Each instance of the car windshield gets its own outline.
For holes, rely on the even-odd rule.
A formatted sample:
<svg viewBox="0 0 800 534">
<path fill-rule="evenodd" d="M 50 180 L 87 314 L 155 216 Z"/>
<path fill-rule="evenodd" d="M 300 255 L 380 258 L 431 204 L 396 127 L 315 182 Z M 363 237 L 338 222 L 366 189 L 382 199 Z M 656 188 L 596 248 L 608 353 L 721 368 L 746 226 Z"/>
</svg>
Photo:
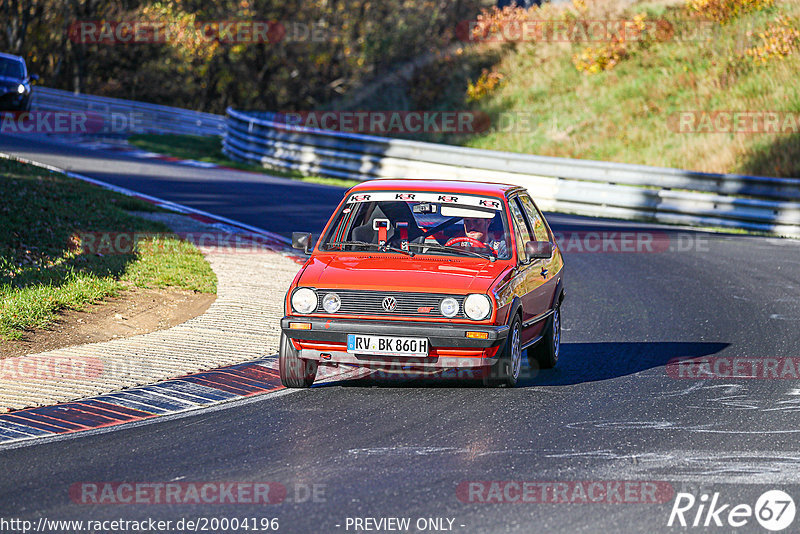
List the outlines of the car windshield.
<svg viewBox="0 0 800 534">
<path fill-rule="evenodd" d="M 334 220 L 320 246 L 320 250 L 371 250 L 395 252 L 399 250 L 408 251 L 413 254 L 463 256 L 480 256 L 492 259 L 508 259 L 510 255 L 510 239 L 502 199 L 456 194 L 402 192 L 394 191 L 358 194 L 352 194 Z"/>
<path fill-rule="evenodd" d="M 0 57 L 0 76 L 4 77 L 17 78 L 21 79 L 24 78 L 24 71 L 22 62 L 18 60 Z"/>
</svg>

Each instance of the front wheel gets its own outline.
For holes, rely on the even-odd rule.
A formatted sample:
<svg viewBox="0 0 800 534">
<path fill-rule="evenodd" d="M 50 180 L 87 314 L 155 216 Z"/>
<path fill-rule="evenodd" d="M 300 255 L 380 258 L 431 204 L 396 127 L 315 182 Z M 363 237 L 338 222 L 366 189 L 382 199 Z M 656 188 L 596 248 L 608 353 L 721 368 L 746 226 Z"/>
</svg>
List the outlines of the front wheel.
<svg viewBox="0 0 800 534">
<path fill-rule="evenodd" d="M 279 355 L 279 373 L 282 385 L 288 388 L 306 388 L 312 385 L 316 376 L 318 366 L 317 361 L 302 359 L 288 337 L 282 333 L 281 335 Z"/>
<path fill-rule="evenodd" d="M 542 340 L 533 347 L 528 349 L 529 364 L 533 368 L 549 369 L 555 367 L 558 361 L 561 341 L 561 325 L 560 306 L 556 305 L 553 313 L 543 333 Z"/>
<path fill-rule="evenodd" d="M 512 323 L 508 338 L 500 356 L 495 364 L 488 368 L 484 375 L 484 385 L 491 386 L 501 386 L 514 387 L 517 383 L 520 375 L 522 355 L 521 348 L 521 320 L 517 315 Z"/>
</svg>

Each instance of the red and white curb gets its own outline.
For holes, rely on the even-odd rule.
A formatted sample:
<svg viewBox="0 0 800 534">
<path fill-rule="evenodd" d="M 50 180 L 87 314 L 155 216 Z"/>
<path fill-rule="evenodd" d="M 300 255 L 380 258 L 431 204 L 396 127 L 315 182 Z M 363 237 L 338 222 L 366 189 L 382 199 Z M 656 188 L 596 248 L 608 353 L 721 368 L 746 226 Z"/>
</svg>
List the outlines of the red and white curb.
<svg viewBox="0 0 800 534">
<path fill-rule="evenodd" d="M 33 439 L 97 429 L 203 408 L 233 400 L 283 389 L 277 372 L 265 365 L 266 361 L 240 364 L 112 393 L 77 401 L 16 411 L 0 415 L 0 445 Z"/>
<path fill-rule="evenodd" d="M 119 154 L 134 158 L 168 162 L 188 166 L 207 169 L 216 169 L 235 170 L 239 172 L 254 172 L 217 164 L 213 163 L 175 157 L 143 150 L 131 145 L 125 139 L 99 139 L 92 137 L 73 136 L 68 138 L 71 145 L 91 150 L 101 150 L 107 152 Z M 48 140 L 63 143 L 64 141 L 63 136 L 53 137 L 48 136 Z"/>
<path fill-rule="evenodd" d="M 114 145 L 106 143 L 93 143 L 89 144 L 81 144 L 85 148 L 108 151 L 110 152 L 121 153 L 129 157 L 144 159 L 170 162 L 188 166 L 210 169 L 230 169 L 230 167 L 223 166 L 208 162 L 203 162 L 195 160 L 189 160 L 157 153 L 142 150 L 134 147 L 126 146 Z"/>
<path fill-rule="evenodd" d="M 287 393 L 303 391 L 302 389 L 288 389 L 281 385 L 278 371 L 272 367 L 276 364 L 275 357 L 228 366 L 196 373 L 177 378 L 69 402 L 15 411 L 0 415 L 0 446 L 13 445 L 23 442 L 109 428 L 137 422 L 182 414 L 213 407 L 234 401 L 280 391 Z M 359 379 L 371 374 L 367 369 L 342 367 L 338 368 L 320 368 L 317 384 L 345 379 Z"/>
</svg>

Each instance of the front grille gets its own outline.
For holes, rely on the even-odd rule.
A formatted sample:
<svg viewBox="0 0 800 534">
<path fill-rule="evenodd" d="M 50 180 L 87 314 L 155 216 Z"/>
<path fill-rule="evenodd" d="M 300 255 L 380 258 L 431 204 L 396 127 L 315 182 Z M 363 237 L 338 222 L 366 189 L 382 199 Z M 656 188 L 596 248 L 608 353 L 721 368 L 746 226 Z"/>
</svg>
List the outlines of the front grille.
<svg viewBox="0 0 800 534">
<path fill-rule="evenodd" d="M 360 315 L 368 316 L 444 318 L 439 307 L 442 300 L 447 297 L 454 297 L 459 304 L 459 312 L 453 318 L 464 318 L 463 307 L 465 295 L 458 295 L 431 293 L 419 293 L 355 290 L 335 290 L 317 289 L 318 303 L 316 313 L 327 313 L 322 306 L 322 300 L 327 293 L 334 292 L 338 294 L 341 300 L 341 307 L 335 314 Z M 382 301 L 388 296 L 394 297 L 398 303 L 393 311 L 386 311 L 382 306 Z M 431 308 L 430 312 L 418 311 L 427 307 Z"/>
</svg>

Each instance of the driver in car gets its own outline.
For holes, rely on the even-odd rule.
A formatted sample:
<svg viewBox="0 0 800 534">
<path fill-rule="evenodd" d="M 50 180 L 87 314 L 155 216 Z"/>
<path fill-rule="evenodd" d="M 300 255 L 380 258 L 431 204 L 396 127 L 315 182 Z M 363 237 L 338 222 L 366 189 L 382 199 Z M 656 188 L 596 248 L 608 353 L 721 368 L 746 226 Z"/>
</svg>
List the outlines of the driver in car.
<svg viewBox="0 0 800 534">
<path fill-rule="evenodd" d="M 465 235 L 468 237 L 486 245 L 495 251 L 499 257 L 505 256 L 507 252 L 507 246 L 505 240 L 495 240 L 490 237 L 489 227 L 493 219 L 483 218 L 464 218 L 463 220 Z M 469 246 L 468 242 L 464 244 Z"/>
</svg>

